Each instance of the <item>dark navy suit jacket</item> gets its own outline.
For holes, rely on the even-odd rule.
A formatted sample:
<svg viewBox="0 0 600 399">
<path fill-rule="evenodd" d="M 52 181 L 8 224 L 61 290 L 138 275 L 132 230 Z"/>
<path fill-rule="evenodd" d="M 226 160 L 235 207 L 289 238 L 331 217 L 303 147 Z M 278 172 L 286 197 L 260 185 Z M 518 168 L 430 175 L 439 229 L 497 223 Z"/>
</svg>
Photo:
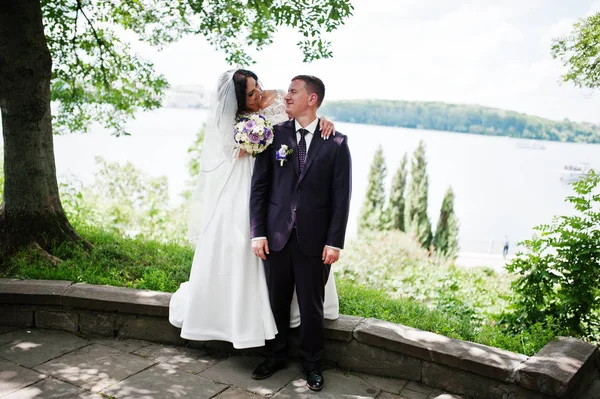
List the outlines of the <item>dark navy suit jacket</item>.
<svg viewBox="0 0 600 399">
<path fill-rule="evenodd" d="M 325 245 L 343 249 L 348 217 L 351 193 L 351 159 L 346 136 L 337 132 L 327 140 L 321 138 L 318 126 L 311 140 L 302 174 L 299 173 L 298 151 L 294 119 L 274 126 L 274 143 L 256 158 L 252 180 L 250 203 L 250 215 L 251 237 L 267 237 L 270 250 L 279 251 L 285 246 L 295 225 L 299 245 L 302 252 L 309 256 L 321 256 Z M 276 153 L 284 143 L 292 152 L 282 166 L 276 158 Z"/>
</svg>

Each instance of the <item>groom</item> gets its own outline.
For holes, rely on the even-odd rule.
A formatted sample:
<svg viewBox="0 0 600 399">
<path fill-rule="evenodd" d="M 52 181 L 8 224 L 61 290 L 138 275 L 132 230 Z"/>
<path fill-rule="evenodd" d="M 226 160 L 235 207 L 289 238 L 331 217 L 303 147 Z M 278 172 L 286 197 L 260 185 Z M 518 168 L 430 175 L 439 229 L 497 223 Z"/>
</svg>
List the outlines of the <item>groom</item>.
<svg viewBox="0 0 600 399">
<path fill-rule="evenodd" d="M 338 260 L 344 241 L 350 203 L 351 181 L 351 160 L 346 136 L 337 133 L 327 141 L 321 137 L 318 125 L 317 110 L 323 101 L 325 90 L 323 82 L 315 76 L 300 75 L 293 78 L 286 96 L 286 111 L 293 119 L 275 126 L 273 145 L 258 156 L 255 162 L 250 199 L 250 221 L 253 252 L 264 260 L 271 306 L 279 333 L 266 344 L 267 359 L 256 368 L 252 375 L 254 379 L 266 378 L 285 366 L 290 318 L 290 307 L 295 284 L 301 317 L 299 348 L 307 378 L 307 387 L 318 392 L 324 385 L 321 369 L 321 363 L 324 347 L 324 320 L 323 315 L 324 287 L 329 277 L 331 265 Z"/>
</svg>

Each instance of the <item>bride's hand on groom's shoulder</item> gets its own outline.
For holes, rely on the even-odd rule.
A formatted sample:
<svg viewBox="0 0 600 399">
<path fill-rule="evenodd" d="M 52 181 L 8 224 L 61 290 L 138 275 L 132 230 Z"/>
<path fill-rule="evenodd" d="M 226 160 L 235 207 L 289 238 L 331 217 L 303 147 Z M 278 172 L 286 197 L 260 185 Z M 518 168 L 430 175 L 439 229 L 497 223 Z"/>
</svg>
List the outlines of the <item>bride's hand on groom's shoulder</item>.
<svg viewBox="0 0 600 399">
<path fill-rule="evenodd" d="M 333 134 L 335 137 L 335 126 L 333 122 L 331 122 L 328 118 L 323 116 L 324 117 L 320 117 L 319 124 L 320 129 L 321 133 L 321 137 L 326 140 Z"/>
</svg>

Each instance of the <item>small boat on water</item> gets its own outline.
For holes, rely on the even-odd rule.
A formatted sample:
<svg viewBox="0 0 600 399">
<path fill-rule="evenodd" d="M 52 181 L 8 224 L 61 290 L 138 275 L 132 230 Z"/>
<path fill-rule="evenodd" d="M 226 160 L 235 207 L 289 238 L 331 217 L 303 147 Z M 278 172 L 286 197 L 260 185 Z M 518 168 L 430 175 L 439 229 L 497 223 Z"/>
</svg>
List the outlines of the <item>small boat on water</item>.
<svg viewBox="0 0 600 399">
<path fill-rule="evenodd" d="M 530 149 L 534 149 L 543 150 L 546 148 L 544 144 L 538 141 L 534 140 L 518 140 L 517 144 L 516 142 L 516 146 L 517 148 Z"/>
<path fill-rule="evenodd" d="M 588 163 L 583 163 L 575 165 L 565 165 L 562 171 L 560 179 L 567 182 L 573 182 L 577 181 L 586 176 L 591 169 Z"/>
</svg>

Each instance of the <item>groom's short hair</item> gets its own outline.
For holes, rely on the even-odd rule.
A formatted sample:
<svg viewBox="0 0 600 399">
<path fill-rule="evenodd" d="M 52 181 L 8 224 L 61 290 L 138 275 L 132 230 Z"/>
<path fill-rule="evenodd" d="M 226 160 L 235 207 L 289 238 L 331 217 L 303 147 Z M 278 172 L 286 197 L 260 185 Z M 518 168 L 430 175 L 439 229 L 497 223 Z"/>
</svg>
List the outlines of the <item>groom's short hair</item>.
<svg viewBox="0 0 600 399">
<path fill-rule="evenodd" d="M 291 81 L 297 80 L 301 80 L 305 82 L 306 91 L 310 94 L 315 93 L 317 96 L 317 107 L 320 107 L 323 101 L 325 94 L 325 86 L 322 80 L 315 76 L 309 75 L 296 75 Z"/>
</svg>

